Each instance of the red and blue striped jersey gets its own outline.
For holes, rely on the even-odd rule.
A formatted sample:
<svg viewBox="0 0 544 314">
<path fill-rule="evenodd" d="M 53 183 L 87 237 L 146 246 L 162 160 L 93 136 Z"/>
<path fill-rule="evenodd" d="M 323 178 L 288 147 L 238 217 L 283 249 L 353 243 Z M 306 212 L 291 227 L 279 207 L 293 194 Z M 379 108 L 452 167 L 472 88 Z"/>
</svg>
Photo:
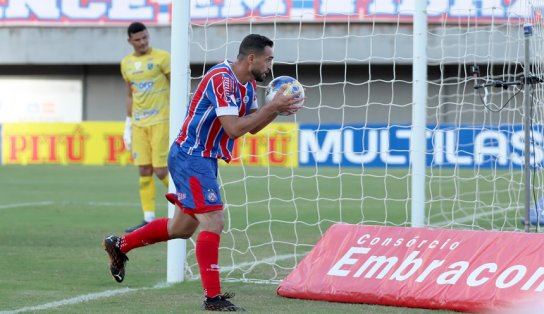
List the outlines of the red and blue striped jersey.
<svg viewBox="0 0 544 314">
<path fill-rule="evenodd" d="M 249 114 L 251 109 L 258 109 L 256 89 L 256 81 L 252 80 L 242 85 L 236 77 L 230 66 L 230 62 L 226 60 L 210 68 L 198 85 L 187 109 L 187 113 L 176 141 L 187 154 L 205 157 L 223 159 L 228 162 L 231 160 L 234 143 L 234 139 L 229 138 L 224 130 L 218 117 L 225 115 L 236 115 L 240 117 Z"/>
</svg>

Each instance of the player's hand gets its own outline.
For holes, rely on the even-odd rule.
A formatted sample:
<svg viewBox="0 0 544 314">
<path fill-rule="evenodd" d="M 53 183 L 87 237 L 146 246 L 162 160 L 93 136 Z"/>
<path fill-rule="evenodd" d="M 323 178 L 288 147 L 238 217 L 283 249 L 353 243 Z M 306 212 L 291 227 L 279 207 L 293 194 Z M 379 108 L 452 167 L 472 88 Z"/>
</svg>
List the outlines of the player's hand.
<svg viewBox="0 0 544 314">
<path fill-rule="evenodd" d="M 301 107 L 300 103 L 304 101 L 304 98 L 299 98 L 299 94 L 289 95 L 283 95 L 288 86 L 283 84 L 278 90 L 278 91 L 274 97 L 271 102 L 277 112 L 283 115 L 291 115 L 297 112 Z"/>
<path fill-rule="evenodd" d="M 127 117 L 125 123 L 125 127 L 123 135 L 123 139 L 126 151 L 130 151 L 131 149 L 132 127 L 132 121 L 131 117 Z"/>
<path fill-rule="evenodd" d="M 302 106 L 298 106 L 298 105 L 293 107 L 287 111 L 282 112 L 278 113 L 281 115 L 288 116 L 295 114 L 298 110 L 302 108 Z"/>
</svg>

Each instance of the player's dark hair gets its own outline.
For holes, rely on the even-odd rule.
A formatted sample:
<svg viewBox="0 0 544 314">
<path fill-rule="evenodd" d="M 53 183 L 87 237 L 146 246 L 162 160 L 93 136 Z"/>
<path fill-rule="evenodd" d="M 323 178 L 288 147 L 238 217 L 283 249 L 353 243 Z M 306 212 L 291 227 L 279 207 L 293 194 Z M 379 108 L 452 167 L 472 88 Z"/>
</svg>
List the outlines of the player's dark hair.
<svg viewBox="0 0 544 314">
<path fill-rule="evenodd" d="M 138 33 L 146 30 L 147 29 L 145 25 L 143 23 L 139 22 L 134 22 L 130 24 L 127 30 L 128 37 L 131 37 L 132 34 Z"/>
<path fill-rule="evenodd" d="M 265 36 L 257 34 L 250 34 L 243 39 L 241 43 L 239 48 L 238 59 L 240 59 L 252 53 L 258 55 L 263 53 L 266 47 L 273 47 L 273 41 Z"/>
</svg>

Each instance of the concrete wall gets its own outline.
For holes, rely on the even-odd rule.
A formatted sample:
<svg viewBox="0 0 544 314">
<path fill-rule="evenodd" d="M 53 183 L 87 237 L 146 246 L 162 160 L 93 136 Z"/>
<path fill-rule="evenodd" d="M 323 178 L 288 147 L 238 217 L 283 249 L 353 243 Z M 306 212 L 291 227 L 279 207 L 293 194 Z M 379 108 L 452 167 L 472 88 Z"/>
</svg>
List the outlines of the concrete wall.
<svg viewBox="0 0 544 314">
<path fill-rule="evenodd" d="M 286 121 L 325 123 L 379 123 L 388 122 L 409 123 L 411 119 L 412 75 L 411 62 L 412 46 L 411 25 L 369 24 L 349 24 L 342 23 L 312 24 L 253 24 L 251 32 L 266 34 L 275 40 L 275 56 L 274 75 L 295 75 L 306 87 L 306 108 L 294 117 L 280 118 Z M 80 79 L 84 82 L 83 116 L 84 120 L 123 120 L 125 115 L 125 88 L 119 72 L 119 61 L 133 50 L 126 41 L 125 27 L 2 27 L 0 31 L 0 40 L 7 49 L 0 49 L 0 77 L 63 77 Z M 428 123 L 483 123 L 521 122 L 519 95 L 506 110 L 496 114 L 486 111 L 473 89 L 468 66 L 474 63 L 483 64 L 482 73 L 500 76 L 504 73 L 520 73 L 521 69 L 510 66 L 521 62 L 523 42 L 520 28 L 494 26 L 493 33 L 483 27 L 475 31 L 453 26 L 431 26 L 428 46 L 429 72 Z M 194 85 L 206 69 L 225 58 L 234 58 L 240 41 L 248 30 L 248 25 L 238 25 L 204 28 L 193 25 L 191 33 L 191 71 Z M 153 26 L 150 30 L 152 46 L 170 51 L 170 28 Z M 504 103 L 504 94 L 498 90 L 494 99 L 499 104 Z M 265 82 L 259 90 L 263 100 Z"/>
<path fill-rule="evenodd" d="M 235 56 L 241 39 L 249 32 L 264 34 L 274 40 L 276 45 L 276 60 L 280 62 L 331 63 L 344 62 L 357 64 L 361 63 L 382 64 L 411 64 L 412 46 L 412 24 L 337 23 L 336 22 L 297 24 L 289 23 L 267 24 L 252 24 L 250 30 L 247 24 L 238 24 L 201 27 L 193 25 L 191 31 L 191 63 L 198 64 L 223 59 L 228 56 Z M 127 36 L 125 26 L 118 27 L 0 27 L 0 42 L 9 49 L 0 49 L 0 59 L 2 64 L 115 64 L 125 55 L 131 52 L 131 48 L 126 41 Z M 519 44 L 522 44 L 523 36 L 520 26 L 513 24 L 481 26 L 470 28 L 454 26 L 429 25 L 428 54 L 430 64 L 454 64 L 466 62 L 495 63 L 511 62 L 520 58 Z M 171 33 L 169 27 L 150 27 L 151 40 L 154 46 L 170 50 Z"/>
</svg>

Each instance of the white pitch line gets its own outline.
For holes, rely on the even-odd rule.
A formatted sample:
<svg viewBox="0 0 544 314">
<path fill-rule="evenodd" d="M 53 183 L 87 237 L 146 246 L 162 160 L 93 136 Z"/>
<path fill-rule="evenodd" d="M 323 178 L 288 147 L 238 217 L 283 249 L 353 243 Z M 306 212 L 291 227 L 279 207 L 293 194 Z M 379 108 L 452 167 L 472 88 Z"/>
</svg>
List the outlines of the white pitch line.
<svg viewBox="0 0 544 314">
<path fill-rule="evenodd" d="M 148 288 L 138 288 L 140 289 L 122 288 L 124 289 L 111 290 L 83 295 L 71 298 L 53 302 L 40 305 L 21 308 L 14 311 L 4 311 L 0 312 L 0 314 L 13 314 L 20 313 L 28 311 L 35 311 L 56 308 L 61 306 L 77 304 L 102 298 L 123 294 L 130 292 L 134 292 L 139 290 L 150 289 Z"/>
<path fill-rule="evenodd" d="M 103 202 L 87 201 L 89 202 L 81 201 L 64 201 L 60 202 L 46 201 L 40 201 L 38 202 L 31 202 L 8 204 L 0 204 L 0 209 L 8 209 L 24 207 L 35 207 L 55 205 L 55 204 L 60 205 L 76 205 L 101 206 L 140 206 L 140 203 L 124 202 Z"/>
<path fill-rule="evenodd" d="M 134 288 L 125 288 L 94 293 L 87 294 L 71 298 L 35 306 L 26 307 L 11 311 L 0 311 L 0 314 L 14 314 L 29 311 L 34 311 L 50 309 L 68 305 L 72 305 L 104 298 L 108 298 L 114 296 L 144 290 L 165 288 L 170 286 L 171 284 L 165 282 L 161 282 L 152 287 Z M 265 263 L 269 263 L 276 260 L 283 260 L 296 256 L 294 255 L 281 255 L 279 256 L 266 258 L 260 261 L 255 262 L 255 264 Z M 254 263 L 242 263 L 234 266 L 219 269 L 222 272 L 227 272 L 240 267 L 250 265 Z M 191 281 L 198 280 L 200 276 L 195 276 L 190 278 Z M 302 254 L 297 254 L 297 256 L 304 255 Z"/>
<path fill-rule="evenodd" d="M 54 204 L 54 202 L 50 201 L 44 201 L 40 202 L 32 202 L 22 203 L 10 204 L 6 204 L 0 205 L 0 209 L 8 209 L 22 207 L 41 206 L 46 206 Z"/>
<path fill-rule="evenodd" d="M 446 225 L 452 223 L 464 223 L 480 218 L 490 216 L 495 214 L 499 214 L 510 211 L 514 211 L 516 209 L 508 208 L 503 208 L 503 209 L 491 211 L 489 212 L 484 212 L 470 216 L 465 216 L 461 218 L 450 221 L 443 220 L 432 224 L 435 225 L 441 226 Z"/>
<path fill-rule="evenodd" d="M 301 253 L 297 254 L 288 254 L 284 255 L 274 256 L 257 261 L 253 262 L 246 262 L 231 266 L 227 267 L 220 267 L 220 272 L 229 272 L 236 269 L 249 266 L 256 266 L 262 264 L 269 264 L 273 262 L 278 261 L 289 259 L 295 257 L 299 257 L 307 255 L 309 253 Z"/>
</svg>

